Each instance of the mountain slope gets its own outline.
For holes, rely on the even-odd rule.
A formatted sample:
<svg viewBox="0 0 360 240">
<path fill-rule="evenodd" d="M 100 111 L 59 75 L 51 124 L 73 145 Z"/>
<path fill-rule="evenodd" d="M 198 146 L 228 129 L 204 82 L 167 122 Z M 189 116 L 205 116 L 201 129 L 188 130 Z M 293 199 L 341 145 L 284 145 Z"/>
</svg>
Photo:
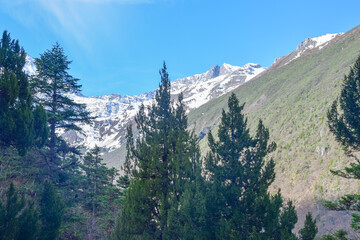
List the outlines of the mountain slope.
<svg viewBox="0 0 360 240">
<path fill-rule="evenodd" d="M 300 217 L 299 222 L 303 222 L 304 216 L 308 210 L 312 210 L 317 218 L 322 233 L 334 230 L 341 227 L 348 228 L 349 224 L 338 217 L 338 213 L 330 212 L 323 209 L 319 203 L 319 199 L 334 199 L 344 193 L 358 192 L 358 184 L 329 174 L 331 169 L 340 169 L 349 163 L 350 159 L 344 155 L 343 151 L 335 141 L 327 126 L 326 112 L 332 102 L 340 92 L 341 82 L 360 52 L 360 26 L 346 33 L 337 35 L 324 46 L 322 45 L 308 49 L 301 53 L 300 57 L 293 59 L 299 49 L 276 62 L 263 74 L 255 81 L 249 82 L 234 90 L 240 101 L 246 103 L 245 112 L 249 119 L 248 123 L 253 130 L 259 118 L 263 119 L 265 125 L 269 128 L 271 137 L 278 145 L 277 151 L 271 155 L 276 163 L 276 179 L 273 185 L 273 189 L 281 188 L 284 196 L 295 200 L 298 207 Z M 229 95 L 226 94 L 196 109 L 189 114 L 189 121 L 197 132 L 206 133 L 210 127 L 216 133 L 216 127 L 219 122 L 221 109 L 225 109 Z M 206 136 L 200 143 L 203 152 L 207 151 Z"/>
</svg>

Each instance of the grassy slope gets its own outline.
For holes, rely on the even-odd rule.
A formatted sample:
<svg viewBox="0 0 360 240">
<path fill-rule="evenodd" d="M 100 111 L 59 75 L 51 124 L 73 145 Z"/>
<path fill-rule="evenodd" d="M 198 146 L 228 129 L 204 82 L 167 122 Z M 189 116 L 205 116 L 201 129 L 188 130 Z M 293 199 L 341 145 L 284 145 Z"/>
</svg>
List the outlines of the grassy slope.
<svg viewBox="0 0 360 240">
<path fill-rule="evenodd" d="M 240 87 L 234 91 L 240 100 L 246 103 L 245 111 L 248 117 L 249 125 L 253 131 L 259 118 L 263 119 L 264 123 L 270 130 L 271 136 L 278 146 L 277 151 L 271 155 L 276 160 L 276 180 L 273 185 L 273 189 L 281 188 L 283 195 L 288 198 L 294 199 L 298 207 L 300 217 L 299 222 L 303 222 L 303 215 L 309 210 L 313 211 L 318 218 L 322 232 L 331 231 L 335 225 L 341 225 L 342 221 L 336 218 L 340 215 L 334 213 L 330 213 L 322 208 L 318 203 L 320 199 L 333 199 L 346 192 L 357 192 L 359 187 L 358 183 L 336 177 L 330 174 L 328 170 L 343 168 L 350 160 L 344 154 L 342 150 L 335 141 L 327 126 L 326 112 L 332 102 L 339 93 L 343 76 L 348 73 L 350 67 L 360 53 L 360 34 L 354 30 L 338 41 L 320 51 L 315 51 L 292 62 Z M 222 109 L 226 107 L 229 94 L 212 101 L 195 110 L 189 114 L 189 122 L 199 133 L 204 127 L 209 126 L 216 129 Z M 202 151 L 206 153 L 206 137 L 200 142 Z M 323 227 L 324 222 L 328 225 Z"/>
</svg>

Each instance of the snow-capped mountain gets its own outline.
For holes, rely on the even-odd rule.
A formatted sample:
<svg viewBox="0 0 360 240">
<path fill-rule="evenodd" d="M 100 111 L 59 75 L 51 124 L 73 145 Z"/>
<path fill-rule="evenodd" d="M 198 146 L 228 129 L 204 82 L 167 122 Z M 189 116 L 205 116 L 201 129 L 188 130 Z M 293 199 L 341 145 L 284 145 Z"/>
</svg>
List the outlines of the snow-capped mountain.
<svg viewBox="0 0 360 240">
<path fill-rule="evenodd" d="M 87 97 L 80 94 L 71 94 L 70 96 L 76 103 L 86 104 L 87 108 L 96 119 L 93 125 L 88 125 L 82 126 L 84 132 L 80 134 L 70 131 L 62 134 L 65 139 L 70 143 L 76 145 L 83 145 L 87 148 L 91 148 L 97 145 L 107 152 L 119 148 L 125 141 L 126 127 L 133 120 L 141 105 L 147 106 L 151 104 L 155 95 L 155 89 L 154 91 L 138 95 L 127 95 L 121 96 L 117 94 L 104 95 L 93 97 Z M 257 64 L 249 63 L 241 67 L 224 63 L 220 66 L 216 65 L 204 73 L 198 74 L 184 78 L 178 79 L 171 83 L 171 91 L 172 97 L 176 99 L 177 95 L 182 92 L 184 96 L 184 102 L 188 111 L 197 108 L 211 100 L 229 92 L 264 72 L 267 69 Z M 343 33 L 337 34 L 328 34 L 314 38 L 308 38 L 299 44 L 295 51 L 283 57 L 277 58 L 269 70 L 283 66 L 298 58 L 310 50 L 315 49 L 321 50 L 331 41 Z M 26 64 L 24 71 L 30 75 L 36 74 L 34 59 L 28 56 L 26 60 Z"/>
<path fill-rule="evenodd" d="M 63 134 L 63 137 L 69 142 L 75 145 L 83 145 L 87 148 L 91 148 L 96 145 L 100 147 L 105 151 L 110 151 L 120 147 L 123 143 L 125 139 L 126 127 L 133 119 L 142 104 L 146 106 L 151 104 L 155 96 L 155 92 L 145 93 L 145 94 L 130 96 L 127 95 L 121 96 L 117 94 L 105 95 L 94 97 L 87 97 L 73 94 L 69 96 L 77 103 L 86 104 L 87 108 L 91 115 L 97 117 L 94 121 L 93 125 L 82 125 L 83 134 L 79 134 L 71 131 Z"/>
<path fill-rule="evenodd" d="M 198 107 L 212 99 L 231 91 L 245 82 L 250 80 L 265 70 L 266 69 L 257 64 L 249 63 L 242 67 L 234 66 L 225 63 L 221 66 L 215 65 L 208 71 L 202 74 L 199 74 L 185 78 L 175 80 L 172 84 L 172 94 L 175 95 L 184 92 L 184 102 L 190 110 Z"/>
<path fill-rule="evenodd" d="M 155 95 L 155 91 L 152 92 L 131 96 L 126 95 L 122 96 L 116 94 L 93 97 L 88 97 L 72 94 L 70 96 L 75 102 L 85 104 L 92 115 L 97 117 L 92 126 L 90 125 L 83 126 L 84 134 L 76 134 L 72 132 L 62 134 L 66 140 L 75 145 L 84 144 L 88 149 L 96 145 L 100 147 L 105 151 L 111 151 L 118 148 L 124 143 L 126 127 L 133 119 L 142 104 L 146 106 L 151 104 Z M 171 83 L 171 92 L 173 99 L 182 92 L 184 96 L 184 102 L 188 111 L 198 107 L 207 102 L 230 91 L 253 78 L 265 70 L 260 65 L 249 63 L 242 67 L 234 66 L 227 64 L 213 66 L 210 70 L 204 73 L 176 80 Z"/>
<path fill-rule="evenodd" d="M 296 50 L 285 56 L 276 58 L 273 64 L 281 64 L 281 66 L 287 65 L 289 63 L 310 51 L 315 49 L 320 50 L 327 46 L 331 41 L 344 34 L 342 33 L 337 33 L 335 34 L 327 34 L 317 37 L 311 38 L 307 38 L 303 41 L 297 46 Z"/>
<path fill-rule="evenodd" d="M 111 151 L 117 149 L 124 143 L 126 130 L 127 125 L 133 120 L 141 105 L 147 106 L 151 104 L 155 96 L 155 89 L 154 91 L 138 95 L 127 95 L 121 96 L 118 94 L 114 94 L 91 97 L 87 97 L 80 94 L 71 94 L 68 96 L 78 103 L 85 104 L 91 115 L 97 117 L 93 125 L 82 125 L 83 134 L 76 133 L 72 131 L 62 133 L 62 136 L 70 143 L 76 145 L 83 145 L 87 148 L 91 148 L 96 145 L 100 147 L 105 151 Z M 257 64 L 249 63 L 242 67 L 234 66 L 225 63 L 221 66 L 215 65 L 207 72 L 176 80 L 171 83 L 171 90 L 172 98 L 176 99 L 178 94 L 183 93 L 184 97 L 184 102 L 188 111 L 192 110 L 213 99 L 231 91 L 246 82 L 252 79 L 261 73 L 266 69 Z M 36 75 L 36 69 L 33 58 L 27 55 L 24 71 L 30 75 Z"/>
</svg>

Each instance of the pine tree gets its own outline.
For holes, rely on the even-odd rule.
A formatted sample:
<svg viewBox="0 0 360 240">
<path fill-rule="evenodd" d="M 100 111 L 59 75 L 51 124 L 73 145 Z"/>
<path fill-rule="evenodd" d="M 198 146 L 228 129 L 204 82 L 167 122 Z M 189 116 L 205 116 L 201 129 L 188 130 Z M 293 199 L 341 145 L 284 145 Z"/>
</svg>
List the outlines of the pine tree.
<svg viewBox="0 0 360 240">
<path fill-rule="evenodd" d="M 43 191 L 41 197 L 40 204 L 40 208 L 41 212 L 40 217 L 42 223 L 41 228 L 40 239 L 47 240 L 52 240 L 56 239 L 59 234 L 59 230 L 62 222 L 63 212 L 64 207 L 62 202 L 59 196 L 56 191 L 52 185 L 49 181 L 45 181 L 43 188 Z"/>
<path fill-rule="evenodd" d="M 18 192 L 15 187 L 13 183 L 11 183 L 6 193 L 6 199 L 5 203 L 0 202 L 0 239 L 11 240 L 32 240 L 38 238 L 39 222 L 39 218 L 38 213 L 33 203 L 26 200 L 24 196 L 19 196 Z"/>
<path fill-rule="evenodd" d="M 6 193 L 6 202 L 2 208 L 4 209 L 0 212 L 2 212 L 1 229 L 0 233 L 2 233 L 1 239 L 16 239 L 18 235 L 19 231 L 18 216 L 17 216 L 21 210 L 25 207 L 25 200 L 22 196 L 20 199 L 13 183 L 11 183 L 7 192 Z"/>
<path fill-rule="evenodd" d="M 318 231 L 318 229 L 316 225 L 316 220 L 312 218 L 312 214 L 310 212 L 306 215 L 306 219 L 304 224 L 304 228 L 300 229 L 299 233 L 300 237 L 301 240 L 314 240 Z"/>
<path fill-rule="evenodd" d="M 347 155 L 355 159 L 356 160 L 343 170 L 331 170 L 332 173 L 341 177 L 356 179 L 360 179 L 360 161 L 357 155 L 360 149 L 360 55 L 354 65 L 350 70 L 349 74 L 344 77 L 343 84 L 340 95 L 333 103 L 327 114 L 328 119 L 328 123 L 330 130 L 335 136 L 336 141 L 340 143 L 344 148 Z M 359 207 L 360 199 L 360 194 L 349 194 L 344 196 L 337 202 L 326 202 L 325 206 L 332 210 L 340 210 L 338 211 L 349 210 L 360 211 Z M 352 213 L 352 220 L 351 227 L 356 231 L 360 231 L 360 214 L 356 213 Z"/>
<path fill-rule="evenodd" d="M 115 208 L 121 193 L 119 188 L 117 188 L 113 185 L 114 179 L 117 173 L 114 169 L 110 169 L 106 167 L 100 154 L 100 148 L 96 146 L 85 155 L 81 167 L 85 174 L 85 180 L 83 183 L 83 203 L 86 209 L 91 212 L 91 221 L 88 235 L 88 239 L 97 239 L 100 237 L 104 237 L 100 230 L 100 225 L 105 225 L 108 221 L 104 219 L 106 214 L 110 212 Z M 96 220 L 101 218 L 101 222 Z"/>
<path fill-rule="evenodd" d="M 34 90 L 38 97 L 38 101 L 45 107 L 48 117 L 49 130 L 50 130 L 48 143 L 49 153 L 49 161 L 47 161 L 51 172 L 62 169 L 66 166 L 70 166 L 75 164 L 76 158 L 65 162 L 64 156 L 69 153 L 73 153 L 78 154 L 77 149 L 69 146 L 61 137 L 56 134 L 58 130 L 67 131 L 71 130 L 80 131 L 79 123 L 90 123 L 92 118 L 86 110 L 85 105 L 76 103 L 67 95 L 80 92 L 81 85 L 78 83 L 79 79 L 75 78 L 68 73 L 70 63 L 61 46 L 57 43 L 50 50 L 47 50 L 36 59 L 35 62 L 37 69 L 37 77 L 33 79 L 32 83 Z"/>
<path fill-rule="evenodd" d="M 42 128 L 41 124 L 46 116 L 43 109 L 40 107 L 36 107 L 36 115 L 34 119 L 34 106 L 32 97 L 30 93 L 28 77 L 23 70 L 25 63 L 26 54 L 23 48 L 20 47 L 19 42 L 11 39 L 10 34 L 4 31 L 0 43 L 0 133 L 0 144 L 6 147 L 11 146 L 16 147 L 21 155 L 25 154 L 28 148 L 34 144 L 35 139 L 43 137 L 46 132 Z M 39 125 L 34 128 L 34 122 Z M 42 131 L 37 131 L 39 126 Z"/>
<path fill-rule="evenodd" d="M 172 105 L 170 94 L 170 83 L 165 63 L 160 73 L 161 79 L 159 88 L 156 93 L 155 102 L 148 110 L 148 114 L 145 113 L 145 107 L 142 106 L 135 119 L 141 137 L 134 142 L 130 126 L 128 129 L 128 141 L 127 146 L 128 150 L 127 159 L 125 170 L 132 178 L 121 213 L 117 236 L 127 239 L 171 239 L 175 232 L 180 231 L 178 222 L 172 216 L 177 216 L 181 207 L 180 202 L 181 197 L 185 190 L 185 186 L 194 179 L 193 164 L 199 156 L 196 149 L 193 144 L 195 136 L 187 130 L 187 120 L 181 94 L 178 103 L 176 107 Z"/>
<path fill-rule="evenodd" d="M 198 159 L 194 158 L 197 159 L 193 162 L 193 176 L 192 180 L 185 185 L 185 189 L 180 199 L 180 204 L 181 208 L 177 210 L 178 204 L 173 204 L 169 214 L 169 220 L 173 222 L 177 224 L 172 224 L 171 235 L 169 235 L 175 239 L 212 239 L 208 232 L 206 226 L 206 218 L 209 216 L 206 216 L 206 184 L 204 179 L 202 176 L 202 162 Z M 197 148 L 195 142 L 193 146 Z M 193 151 L 197 152 L 198 150 Z"/>
<path fill-rule="evenodd" d="M 246 239 L 250 238 L 275 239 L 291 239 L 295 237 L 291 232 L 297 220 L 295 209 L 290 202 L 284 206 L 280 192 L 272 197 L 268 192 L 268 188 L 274 180 L 275 176 L 274 169 L 274 160 L 265 161 L 265 156 L 276 148 L 275 142 L 268 144 L 269 133 L 260 119 L 255 137 L 250 136 L 246 118 L 241 113 L 245 105 L 241 105 L 233 93 L 228 100 L 229 112 L 223 111 L 218 133 L 219 141 L 215 140 L 210 131 L 208 136 L 210 151 L 206 158 L 206 173 L 209 180 L 209 192 L 207 198 L 207 226 L 210 233 L 218 239 Z"/>
</svg>

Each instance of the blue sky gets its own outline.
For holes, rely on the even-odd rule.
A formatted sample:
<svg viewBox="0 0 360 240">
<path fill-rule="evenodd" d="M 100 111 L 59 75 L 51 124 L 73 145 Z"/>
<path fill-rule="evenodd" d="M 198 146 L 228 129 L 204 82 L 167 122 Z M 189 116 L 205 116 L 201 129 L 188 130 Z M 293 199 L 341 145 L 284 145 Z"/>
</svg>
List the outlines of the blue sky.
<svg viewBox="0 0 360 240">
<path fill-rule="evenodd" d="M 89 96 L 114 93 L 121 94 L 138 94 L 154 90 L 158 86 L 159 80 L 158 71 L 165 59 L 171 80 L 207 71 L 213 65 L 226 63 L 241 66 L 249 62 L 258 63 L 263 66 L 270 66 L 275 58 L 293 51 L 300 42 L 308 37 L 314 37 L 329 33 L 345 32 L 360 24 L 360 0 L 325 1 L 319 0 L 286 1 L 207 0 L 0 0 L 0 30 L 8 30 L 13 38 L 19 39 L 20 43 L 31 56 L 36 57 L 58 41 L 72 62 L 70 73 L 81 80 L 84 95 Z"/>
</svg>

